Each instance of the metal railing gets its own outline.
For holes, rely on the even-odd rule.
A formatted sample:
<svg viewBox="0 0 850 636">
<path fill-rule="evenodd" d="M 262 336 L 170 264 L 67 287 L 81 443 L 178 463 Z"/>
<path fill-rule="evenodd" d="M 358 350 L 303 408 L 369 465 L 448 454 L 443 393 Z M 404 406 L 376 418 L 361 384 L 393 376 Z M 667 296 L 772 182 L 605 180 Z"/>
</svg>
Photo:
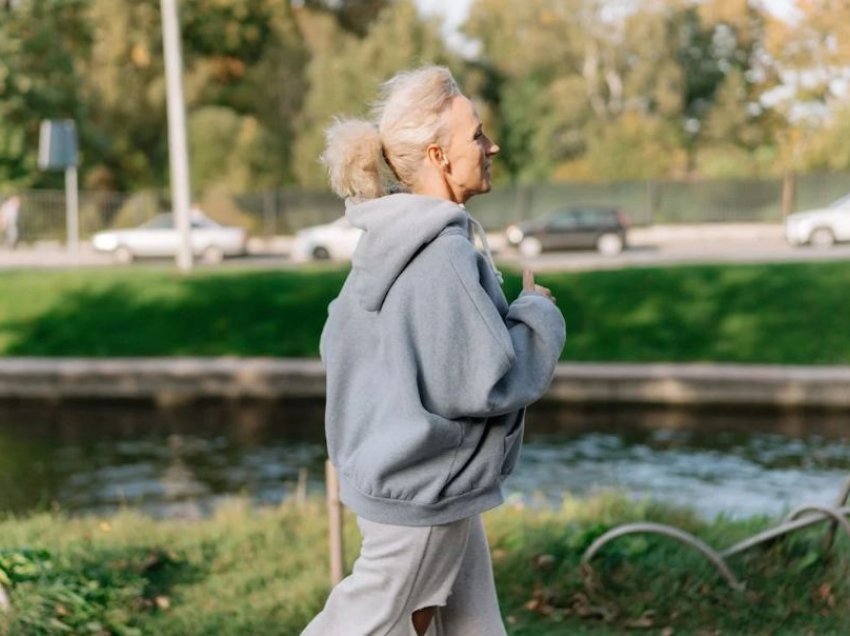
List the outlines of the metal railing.
<svg viewBox="0 0 850 636">
<path fill-rule="evenodd" d="M 746 590 L 746 584 L 738 579 L 726 561 L 730 557 L 741 553 L 759 545 L 772 541 L 796 531 L 825 522 L 831 522 L 824 543 L 824 551 L 829 551 L 833 544 L 836 531 L 840 527 L 850 540 L 850 506 L 847 505 L 850 498 L 850 478 L 848 478 L 842 489 L 835 506 L 816 504 L 807 504 L 794 509 L 779 525 L 747 538 L 721 551 L 717 551 L 693 535 L 673 526 L 644 522 L 625 524 L 612 529 L 597 538 L 587 549 L 582 558 L 586 585 L 593 588 L 594 572 L 590 564 L 592 559 L 605 546 L 616 539 L 633 534 L 654 534 L 671 538 L 698 551 L 710 562 L 733 589 L 740 592 Z"/>
</svg>

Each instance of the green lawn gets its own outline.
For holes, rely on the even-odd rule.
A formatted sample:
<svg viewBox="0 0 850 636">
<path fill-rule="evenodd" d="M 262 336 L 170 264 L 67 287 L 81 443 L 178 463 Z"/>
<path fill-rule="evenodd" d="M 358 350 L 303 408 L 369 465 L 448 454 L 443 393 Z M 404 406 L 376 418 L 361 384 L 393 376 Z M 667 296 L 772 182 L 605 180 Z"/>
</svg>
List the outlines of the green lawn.
<svg viewBox="0 0 850 636">
<path fill-rule="evenodd" d="M 234 269 L 217 272 L 201 271 L 184 278 L 169 269 L 140 268 L 116 270 L 26 271 L 0 274 L 0 355 L 43 356 L 169 356 L 174 355 L 315 356 L 328 302 L 337 294 L 346 271 L 317 267 L 299 271 Z M 567 319 L 569 338 L 563 359 L 582 361 L 715 361 L 808 364 L 850 364 L 850 330 L 845 319 L 850 313 L 850 263 L 808 264 L 691 266 L 539 275 L 538 282 L 552 288 Z M 509 271 L 505 288 L 510 299 L 520 290 L 520 275 Z"/>
<path fill-rule="evenodd" d="M 327 592 L 326 528 L 322 501 L 312 500 L 300 508 L 291 503 L 258 511 L 237 500 L 209 519 L 194 522 L 156 521 L 129 511 L 110 518 L 69 519 L 59 514 L 44 513 L 23 519 L 0 520 L 0 579 L 11 591 L 12 615 L 0 618 L 0 635 L 69 634 L 187 636 L 296 635 L 321 607 Z M 639 536 L 613 542 L 594 560 L 595 574 L 589 587 L 581 575 L 579 560 L 588 544 L 612 525 L 641 518 L 678 524 L 720 548 L 768 524 L 766 520 L 704 522 L 688 513 L 608 496 L 566 502 L 562 508 L 548 512 L 506 506 L 485 515 L 502 609 L 511 636 L 553 636 L 567 634 L 621 634 L 634 628 L 651 634 L 844 635 L 850 622 L 850 541 L 840 533 L 830 557 L 821 552 L 822 527 L 729 560 L 731 568 L 748 584 L 745 593 L 733 592 L 700 556 L 668 540 Z M 352 516 L 346 518 L 349 568 L 357 552 L 358 536 Z"/>
</svg>

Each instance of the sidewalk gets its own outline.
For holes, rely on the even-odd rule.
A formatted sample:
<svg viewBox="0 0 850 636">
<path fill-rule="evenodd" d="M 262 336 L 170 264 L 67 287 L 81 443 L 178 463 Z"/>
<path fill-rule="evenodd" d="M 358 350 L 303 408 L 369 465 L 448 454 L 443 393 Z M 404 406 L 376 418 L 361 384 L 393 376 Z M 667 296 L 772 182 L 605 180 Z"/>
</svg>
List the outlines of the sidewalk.
<svg viewBox="0 0 850 636">
<path fill-rule="evenodd" d="M 14 250 L 0 248 L 0 269 L 7 268 L 57 268 L 107 266 L 117 266 L 110 254 L 95 251 L 89 242 L 81 241 L 77 255 L 70 254 L 62 243 L 55 241 L 39 241 L 34 243 L 20 245 Z M 276 236 L 267 238 L 252 238 L 248 240 L 247 251 L 248 255 L 288 257 L 292 238 L 288 236 Z M 143 260 L 140 262 L 153 262 L 166 263 L 173 259 Z"/>
</svg>

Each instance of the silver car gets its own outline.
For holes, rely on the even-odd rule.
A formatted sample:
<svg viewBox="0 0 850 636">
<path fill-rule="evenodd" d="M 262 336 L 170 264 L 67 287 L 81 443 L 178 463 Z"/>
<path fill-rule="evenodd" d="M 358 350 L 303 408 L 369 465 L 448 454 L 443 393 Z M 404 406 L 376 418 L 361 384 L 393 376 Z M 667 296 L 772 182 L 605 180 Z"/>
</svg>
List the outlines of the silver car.
<svg viewBox="0 0 850 636">
<path fill-rule="evenodd" d="M 850 241 L 850 194 L 830 204 L 825 208 L 795 213 L 788 216 L 785 223 L 785 237 L 790 244 L 795 246 L 806 245 L 822 248 L 830 247 L 837 242 Z"/>
<path fill-rule="evenodd" d="M 361 229 L 352 226 L 346 217 L 342 217 L 331 223 L 304 228 L 296 233 L 291 250 L 291 258 L 295 261 L 320 260 L 350 260 L 363 233 Z"/>
<path fill-rule="evenodd" d="M 106 231 L 95 234 L 92 241 L 95 250 L 112 254 L 117 262 L 128 263 L 139 257 L 174 257 L 177 253 L 180 240 L 179 233 L 174 225 L 173 214 L 168 213 L 157 216 L 134 229 Z M 194 213 L 191 219 L 190 243 L 194 255 L 209 263 L 218 263 L 226 256 L 236 256 L 246 254 L 247 234 L 243 228 L 221 225 L 202 214 Z"/>
</svg>

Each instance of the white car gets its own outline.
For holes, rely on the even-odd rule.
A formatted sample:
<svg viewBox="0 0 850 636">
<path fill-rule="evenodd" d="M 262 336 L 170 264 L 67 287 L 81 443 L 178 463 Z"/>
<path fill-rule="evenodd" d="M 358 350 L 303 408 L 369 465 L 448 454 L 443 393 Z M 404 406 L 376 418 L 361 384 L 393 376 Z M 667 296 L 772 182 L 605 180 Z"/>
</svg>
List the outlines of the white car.
<svg viewBox="0 0 850 636">
<path fill-rule="evenodd" d="M 117 262 L 128 263 L 139 257 L 174 257 L 177 253 L 180 240 L 179 234 L 174 225 L 173 214 L 168 213 L 157 216 L 134 229 L 106 231 L 95 234 L 92 240 L 93 247 L 96 251 L 111 253 Z M 190 243 L 194 255 L 209 263 L 218 263 L 226 256 L 244 255 L 246 251 L 247 233 L 243 228 L 237 227 L 223 226 L 199 213 L 194 213 L 191 218 Z"/>
<path fill-rule="evenodd" d="M 788 216 L 785 223 L 785 238 L 792 245 L 797 246 L 806 244 L 821 248 L 831 247 L 836 242 L 850 241 L 850 194 L 831 204 L 825 208 L 795 213 Z"/>
<path fill-rule="evenodd" d="M 354 252 L 363 231 L 351 225 L 345 217 L 341 218 L 329 224 L 314 226 L 298 231 L 295 236 L 291 252 L 292 259 L 296 261 L 319 260 L 350 260 Z"/>
</svg>

